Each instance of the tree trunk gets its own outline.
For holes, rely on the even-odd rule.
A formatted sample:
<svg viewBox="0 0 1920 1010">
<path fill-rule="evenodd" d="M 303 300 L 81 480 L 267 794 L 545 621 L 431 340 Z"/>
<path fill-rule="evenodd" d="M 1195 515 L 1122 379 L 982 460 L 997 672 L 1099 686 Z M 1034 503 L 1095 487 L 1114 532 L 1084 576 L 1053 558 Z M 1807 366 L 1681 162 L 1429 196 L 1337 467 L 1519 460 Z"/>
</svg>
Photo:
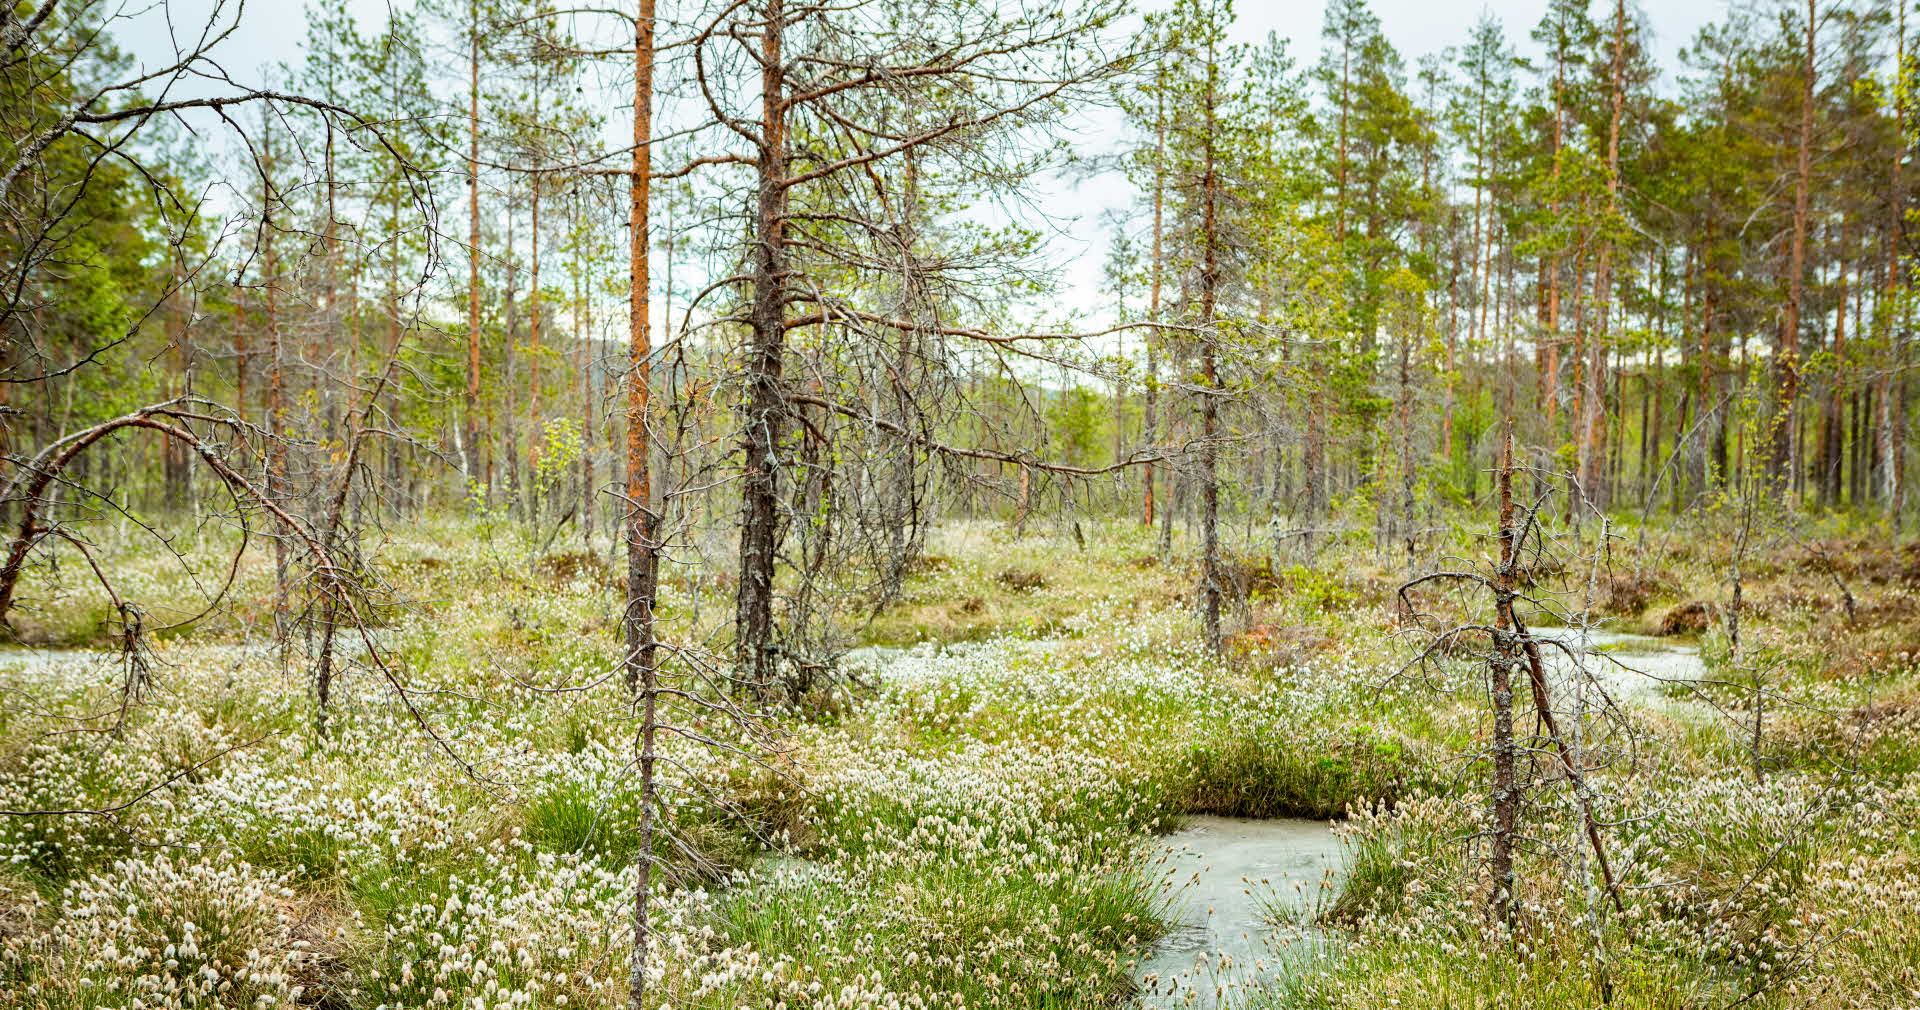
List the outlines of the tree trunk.
<svg viewBox="0 0 1920 1010">
<path fill-rule="evenodd" d="M 1777 489 L 1786 491 L 1790 475 L 1799 469 L 1795 465 L 1796 408 L 1799 380 L 1798 365 L 1799 335 L 1804 294 L 1806 248 L 1810 214 L 1811 154 L 1814 105 L 1816 26 L 1816 0 L 1807 0 L 1802 69 L 1800 122 L 1796 155 L 1795 189 L 1787 298 L 1778 340 L 1778 355 L 1776 361 L 1778 408 L 1774 422 L 1771 473 Z"/>
<path fill-rule="evenodd" d="M 505 208 L 505 283 L 501 295 L 503 306 L 502 354 L 498 367 L 504 380 L 498 393 L 488 401 L 489 431 L 497 435 L 499 442 L 497 453 L 505 468 L 505 495 L 509 512 L 518 516 L 525 505 L 525 485 L 522 479 L 518 432 L 519 420 L 519 387 L 516 351 L 520 333 L 519 267 L 514 229 L 513 198 L 513 179 L 509 177 L 502 203 Z"/>
<path fill-rule="evenodd" d="M 528 452 L 528 486 L 527 503 L 529 516 L 537 520 L 541 513 L 541 496 L 545 489 L 541 485 L 540 467 L 543 430 L 541 417 L 542 383 L 542 336 L 543 306 L 540 279 L 541 198 L 542 179 L 537 171 L 531 176 L 530 217 L 529 361 Z"/>
<path fill-rule="evenodd" d="M 479 399 L 481 368 L 479 168 L 480 25 L 477 0 L 469 0 L 470 31 L 469 150 L 467 173 L 469 223 L 468 265 L 469 269 L 467 374 L 465 400 L 465 476 L 471 492 L 473 482 L 482 479 L 480 444 L 480 412 Z"/>
<path fill-rule="evenodd" d="M 1895 347 L 1894 368 L 1885 369 L 1877 381 L 1876 400 L 1878 407 L 1875 426 L 1876 490 L 1890 512 L 1896 539 L 1900 531 L 1904 492 L 1900 470 L 1902 453 L 1901 436 L 1905 418 L 1899 413 L 1905 386 L 1904 371 L 1896 381 L 1895 370 L 1905 363 L 1905 346 Z M 1885 333 L 1892 335 L 1905 310 L 1899 295 L 1903 261 L 1901 252 L 1906 233 L 1904 215 L 1897 214 L 1887 227 L 1885 276 L 1880 301 L 1886 321 Z M 1907 4 L 1900 4 L 1897 18 L 1895 64 L 1900 70 L 1898 82 L 1911 84 L 1906 28 Z M 1903 142 L 1892 158 L 1890 192 L 1894 208 L 1904 208 L 1903 165 L 1912 145 Z M 1910 120 L 1911 87 L 1894 88 L 1895 117 L 1904 123 Z"/>
<path fill-rule="evenodd" d="M 626 437 L 626 498 L 627 595 L 624 618 L 626 636 L 625 675 L 639 714 L 638 766 L 640 774 L 639 857 L 633 903 L 634 944 L 630 969 L 629 1010 L 644 1010 L 651 939 L 649 909 L 655 843 L 655 778 L 658 687 L 654 617 L 658 564 L 658 514 L 652 502 L 650 457 L 649 206 L 651 166 L 651 104 L 653 100 L 655 0 L 639 0 L 635 28 L 635 63 L 633 145 L 629 175 L 630 358 L 627 379 Z"/>
<path fill-rule="evenodd" d="M 1201 335 L 1202 379 L 1206 388 L 1201 397 L 1202 446 L 1201 451 L 1203 571 L 1202 599 L 1204 639 L 1210 651 L 1219 656 L 1223 649 L 1221 614 L 1224 586 L 1218 527 L 1219 484 L 1218 463 L 1218 403 L 1220 387 L 1215 333 L 1208 332 Z M 1200 310 L 1202 326 L 1210 329 L 1214 323 L 1218 274 L 1218 223 L 1217 218 L 1218 180 L 1215 173 L 1214 67 L 1210 65 L 1206 113 L 1205 164 L 1203 181 L 1203 258 L 1200 282 Z"/>
<path fill-rule="evenodd" d="M 785 0 L 769 0 L 762 41 L 763 132 L 759 140 L 749 348 L 745 365 L 746 395 L 744 421 L 741 535 L 735 626 L 737 661 L 743 680 L 763 692 L 773 687 L 777 661 L 773 622 L 774 577 L 779 536 L 779 453 L 785 430 L 787 409 L 782 382 L 785 328 L 786 256 L 784 241 L 787 165 L 782 36 Z"/>
<path fill-rule="evenodd" d="M 283 439 L 287 401 L 285 387 L 285 367 L 278 301 L 278 259 L 272 220 L 272 208 L 275 197 L 270 183 L 263 183 L 261 235 L 266 334 L 268 345 L 268 386 L 266 399 L 268 442 L 265 447 L 266 489 L 268 496 L 278 502 L 288 496 L 286 447 Z M 274 636 L 283 662 L 290 628 L 288 572 L 289 559 L 286 538 L 277 536 L 274 540 L 275 571 Z"/>
<path fill-rule="evenodd" d="M 1546 348 L 1543 368 L 1545 375 L 1545 419 L 1547 436 L 1551 442 L 1557 434 L 1561 342 L 1560 329 L 1561 307 L 1561 250 L 1556 243 L 1547 268 L 1546 326 Z M 1564 139 L 1565 102 L 1564 97 L 1564 61 L 1556 58 L 1555 77 L 1553 88 L 1554 108 L 1551 152 L 1553 189 L 1556 194 L 1551 210 L 1557 219 L 1561 211 L 1561 205 L 1557 196 L 1560 173 L 1559 158 Z"/>
<path fill-rule="evenodd" d="M 580 486 L 577 506 L 583 547 L 591 553 L 597 512 L 597 492 L 595 486 L 594 447 L 594 418 L 596 399 L 593 376 L 594 357 L 591 336 L 592 330 L 590 297 L 582 291 L 581 258 L 577 252 L 569 260 L 569 271 L 572 289 L 572 308 L 571 319 L 575 348 L 575 366 L 580 388 L 581 451 L 579 460 Z M 576 190 L 569 206 L 571 231 L 577 236 L 581 234 L 580 195 Z"/>
<path fill-rule="evenodd" d="M 1587 376 L 1589 387 L 1582 426 L 1583 459 L 1586 464 L 1582 473 L 1583 492 L 1590 504 L 1603 509 L 1608 506 L 1610 497 L 1606 479 L 1607 443 L 1605 400 L 1607 388 L 1607 350 L 1610 333 L 1612 242 L 1611 234 L 1601 242 L 1593 287 L 1597 315 L 1595 329 L 1589 342 Z M 1619 141 L 1624 111 L 1624 66 L 1627 23 L 1624 0 L 1616 0 L 1610 78 L 1610 107 L 1607 162 L 1608 224 L 1609 230 L 1620 213 Z"/>
<path fill-rule="evenodd" d="M 1417 478 L 1413 449 L 1411 351 L 1412 335 L 1402 326 L 1398 343 L 1398 402 L 1395 409 L 1398 415 L 1401 492 L 1398 538 L 1404 542 L 1407 569 L 1410 575 L 1414 566 L 1415 543 L 1415 487 Z"/>
<path fill-rule="evenodd" d="M 1164 263 L 1163 246 L 1164 167 L 1165 159 L 1164 86 L 1156 89 L 1156 142 L 1153 192 L 1152 241 L 1152 262 L 1150 276 L 1149 319 L 1156 324 L 1160 321 Z M 1155 328 L 1146 329 L 1146 378 L 1143 426 L 1145 443 L 1153 445 L 1157 438 L 1157 416 L 1158 384 L 1156 350 L 1160 334 Z M 1145 467 L 1141 525 L 1151 530 L 1155 516 L 1155 497 L 1159 466 L 1149 462 Z"/>
<path fill-rule="evenodd" d="M 1449 479 L 1453 476 L 1454 450 L 1454 415 L 1456 404 L 1457 320 L 1459 260 L 1458 247 L 1456 243 L 1449 273 L 1446 327 L 1444 348 L 1445 372 L 1443 379 L 1443 398 L 1440 441 L 1441 455 L 1446 465 Z M 1451 222 L 1457 226 L 1457 218 L 1450 218 Z"/>
<path fill-rule="evenodd" d="M 1838 301 L 1832 345 L 1833 369 L 1822 419 L 1822 442 L 1820 456 L 1820 491 L 1823 502 L 1829 505 L 1837 505 L 1844 494 L 1844 465 L 1847 387 L 1846 378 L 1846 315 L 1848 300 L 1848 272 L 1843 258 L 1838 270 Z M 1842 257 L 1848 239 L 1842 235 Z"/>
<path fill-rule="evenodd" d="M 1495 921 L 1511 930 L 1516 924 L 1516 882 L 1513 860 L 1518 811 L 1517 748 L 1514 732 L 1512 671 L 1518 659 L 1504 614 L 1506 601 L 1515 591 L 1514 553 L 1517 549 L 1512 492 L 1512 438 L 1510 419 L 1504 436 L 1501 464 L 1496 475 L 1499 506 L 1498 532 L 1501 560 L 1495 583 L 1502 605 L 1502 616 L 1489 661 L 1490 689 L 1494 712 L 1492 745 L 1493 779 L 1490 797 L 1492 816 L 1489 865 L 1493 888 L 1491 907 Z"/>
<path fill-rule="evenodd" d="M 182 304 L 185 276 L 176 249 L 171 276 L 172 290 L 168 297 L 165 311 L 172 362 L 172 375 L 169 382 L 170 395 L 176 397 L 192 394 L 192 361 L 187 307 Z M 193 512 L 191 498 L 191 470 L 186 444 L 168 438 L 162 442 L 163 472 L 166 508 Z"/>
</svg>

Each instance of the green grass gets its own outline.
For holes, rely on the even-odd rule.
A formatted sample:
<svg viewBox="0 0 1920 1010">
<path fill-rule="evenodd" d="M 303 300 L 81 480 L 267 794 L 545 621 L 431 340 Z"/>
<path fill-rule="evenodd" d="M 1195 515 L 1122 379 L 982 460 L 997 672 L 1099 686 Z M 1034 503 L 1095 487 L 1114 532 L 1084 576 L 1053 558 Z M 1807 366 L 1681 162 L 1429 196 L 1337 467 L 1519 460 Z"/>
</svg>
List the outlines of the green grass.
<svg viewBox="0 0 1920 1010">
<path fill-rule="evenodd" d="M 524 813 L 526 838 L 537 847 L 548 851 L 605 858 L 623 864 L 630 861 L 639 849 L 638 794 L 631 790 L 599 795 L 578 783 L 570 783 L 549 791 L 526 806 Z"/>
<path fill-rule="evenodd" d="M 1140 949 L 1161 935 L 1160 908 L 1152 887 L 1129 873 L 1077 881 L 1050 880 L 1014 870 L 948 867 L 939 870 L 877 875 L 846 884 L 822 876 L 783 886 L 735 893 L 719 909 L 728 940 L 796 954 L 794 973 L 811 978 L 885 977 L 891 990 L 940 992 L 969 1006 L 1083 1007 L 1120 1005 L 1133 990 L 1125 952 Z M 742 1005 L 752 1005 L 755 989 L 751 983 L 733 997 Z M 882 903 L 862 899 L 883 894 Z"/>
<path fill-rule="evenodd" d="M 1323 819 L 1343 816 L 1351 804 L 1368 800 L 1392 800 L 1429 783 L 1429 776 L 1407 739 L 1361 727 L 1321 748 L 1307 748 L 1279 733 L 1225 734 L 1189 745 L 1182 759 L 1188 771 L 1182 802 L 1183 812 L 1257 818 L 1296 817 Z"/>
</svg>

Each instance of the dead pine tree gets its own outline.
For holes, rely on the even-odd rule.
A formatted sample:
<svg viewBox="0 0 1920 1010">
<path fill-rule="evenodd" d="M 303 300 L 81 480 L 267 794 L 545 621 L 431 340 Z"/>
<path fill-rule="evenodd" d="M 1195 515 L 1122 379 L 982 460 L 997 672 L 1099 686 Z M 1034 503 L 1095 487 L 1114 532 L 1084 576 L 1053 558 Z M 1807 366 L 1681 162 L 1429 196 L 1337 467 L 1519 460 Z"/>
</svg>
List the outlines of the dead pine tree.
<svg viewBox="0 0 1920 1010">
<path fill-rule="evenodd" d="M 268 344 L 266 423 L 248 421 L 243 377 L 236 377 L 240 402 L 230 410 L 190 391 L 188 354 L 182 361 L 180 395 L 60 435 L 48 424 L 39 453 L 0 460 L 0 512 L 19 511 L 19 524 L 0 570 L 0 625 L 5 623 L 23 573 L 49 556 L 42 549 L 62 544 L 78 549 L 90 502 L 117 502 L 115 477 L 96 444 L 145 433 L 157 440 L 170 507 L 186 504 L 195 469 L 232 498 L 229 516 L 249 535 L 268 534 L 276 540 L 276 637 L 285 642 L 287 569 L 295 556 L 309 561 L 312 590 L 348 624 L 361 592 L 354 547 L 341 532 L 341 496 L 324 531 L 311 518 L 295 522 L 298 495 L 289 479 L 287 364 L 291 357 L 281 298 L 299 269 L 282 267 L 277 239 L 293 216 L 286 185 L 317 174 L 314 162 L 290 163 L 285 139 L 292 116 L 310 117 L 326 131 L 329 167 L 336 136 L 390 160 L 409 180 L 420 177 L 396 143 L 395 127 L 321 97 L 248 87 L 205 73 L 239 25 L 237 5 L 215 5 L 170 38 L 171 54 L 154 72 L 136 71 L 122 60 L 87 10 L 49 18 L 57 5 L 48 2 L 25 20 L 2 16 L 13 67 L 87 67 L 85 88 L 65 88 L 40 70 L 12 108 L 27 115 L 6 122 L 9 160 L 0 171 L 0 232 L 8 249 L 32 255 L 4 255 L 7 296 L 0 296 L 0 326 L 12 358 L 25 349 L 45 365 L 35 373 L 9 372 L 9 384 L 47 390 L 71 376 L 111 382 L 103 354 L 140 336 L 145 318 L 163 318 L 170 345 L 187 354 L 204 315 L 182 303 L 185 293 L 205 302 L 238 303 L 240 282 L 218 280 L 219 241 L 204 249 L 193 238 L 215 225 L 198 199 L 168 170 L 151 163 L 166 147 L 150 142 L 162 122 L 199 122 L 234 140 L 261 184 L 256 241 Z M 45 313 L 31 294 L 69 269 L 76 202 L 47 198 L 50 188 L 77 193 L 100 182 L 92 172 L 60 182 L 67 148 L 76 140 L 110 153 L 147 181 L 165 231 L 167 277 L 128 328 L 83 347 L 40 329 Z M 423 217 L 432 217 L 431 203 L 417 190 L 410 201 Z M 344 469 L 351 478 L 362 432 L 355 434 Z M 231 590 L 232 577 L 215 591 L 206 615 Z M 103 571 L 96 571 L 108 596 L 120 600 Z M 332 257 L 331 233 L 306 237 L 324 243 Z M 164 541 L 158 528 L 133 520 Z M 256 459 L 263 473 L 243 472 Z M 164 97 L 191 90 L 196 97 Z"/>
<path fill-rule="evenodd" d="M 1521 832 L 1520 815 L 1529 783 L 1522 777 L 1521 756 L 1545 750 L 1573 792 L 1585 841 L 1593 854 L 1600 884 L 1615 911 L 1625 912 L 1625 903 L 1607 851 L 1595 794 L 1582 758 L 1562 731 L 1542 650 L 1554 646 L 1565 652 L 1574 676 L 1586 675 L 1578 654 L 1559 643 L 1539 639 L 1530 632 L 1519 604 L 1539 602 L 1522 589 L 1523 575 L 1546 568 L 1540 519 L 1545 497 L 1526 507 L 1515 501 L 1512 420 L 1507 422 L 1495 479 L 1498 515 L 1495 531 L 1497 560 L 1487 572 L 1464 569 L 1430 573 L 1409 581 L 1398 591 L 1402 611 L 1428 631 L 1427 644 L 1408 666 L 1423 665 L 1444 654 L 1465 652 L 1485 663 L 1492 724 L 1486 752 L 1491 768 L 1488 796 L 1487 862 L 1492 888 L 1488 905 L 1489 918 L 1511 934 L 1520 924 L 1516 854 Z M 1461 623 L 1446 627 L 1434 626 L 1417 607 L 1413 591 L 1427 584 L 1458 585 L 1492 598 L 1493 624 Z M 1517 728 L 1517 678 L 1522 679 L 1540 738 L 1524 740 Z M 1485 643 L 1484 651 L 1475 651 L 1472 643 Z"/>
<path fill-rule="evenodd" d="M 1201 587 L 1203 636 L 1209 651 L 1218 656 L 1223 650 L 1221 615 L 1225 578 L 1219 542 L 1219 488 L 1220 396 L 1219 346 L 1211 331 L 1201 339 L 1201 371 L 1205 392 L 1200 396 L 1202 443 L 1200 448 L 1202 484 L 1202 582 Z M 1203 91 L 1204 120 L 1202 126 L 1200 191 L 1202 206 L 1200 293 L 1200 325 L 1210 331 L 1216 323 L 1217 297 L 1220 278 L 1220 233 L 1219 208 L 1221 181 L 1217 166 L 1217 108 L 1220 86 L 1220 73 L 1212 36 L 1208 36 L 1206 85 Z"/>
<path fill-rule="evenodd" d="M 883 471 L 910 466 L 903 452 L 1061 473 L 1077 468 L 1048 466 L 1031 447 L 987 450 L 934 439 L 966 410 L 962 369 L 969 355 L 1053 360 L 1039 347 L 1092 334 L 998 334 L 952 322 L 968 310 L 992 318 L 982 295 L 1002 281 L 974 270 L 981 256 L 927 256 L 920 244 L 933 239 L 921 217 L 958 186 L 976 194 L 1009 185 L 1000 167 L 1029 154 L 1024 133 L 1103 91 L 1135 58 L 1108 45 L 1121 5 L 1052 0 L 1023 11 L 921 0 L 887 10 L 752 0 L 701 17 L 685 50 L 715 138 L 687 167 L 705 166 L 738 196 L 733 271 L 694 299 L 732 300 L 733 310 L 683 327 L 680 339 L 703 339 L 709 331 L 740 341 L 728 382 L 737 412 L 738 563 L 733 626 L 736 676 L 747 693 L 797 698 L 832 657 L 807 631 L 806 594 L 786 584 L 824 572 L 817 543 L 796 545 L 826 480 L 843 489 L 849 482 L 809 461 L 840 457 L 865 466 L 855 446 L 882 446 Z M 862 522 L 857 509 L 819 508 L 818 536 L 845 542 L 842 532 Z M 885 416 L 859 403 L 861 387 L 885 393 Z M 913 367 L 904 375 L 898 367 L 903 346 Z M 1130 458 L 1091 474 L 1143 463 Z"/>
<path fill-rule="evenodd" d="M 1511 930 L 1517 925 L 1515 873 L 1513 859 L 1520 793 L 1516 767 L 1518 752 L 1514 734 L 1512 675 L 1521 657 L 1512 617 L 1512 601 L 1516 586 L 1515 569 L 1518 550 L 1512 495 L 1512 438 L 1509 424 L 1497 477 L 1499 508 L 1497 534 L 1500 558 L 1493 584 L 1497 615 L 1491 654 L 1488 658 L 1490 695 L 1494 711 L 1492 746 L 1493 783 L 1490 796 L 1493 819 L 1489 862 L 1493 880 L 1492 912 L 1495 919 Z"/>
</svg>

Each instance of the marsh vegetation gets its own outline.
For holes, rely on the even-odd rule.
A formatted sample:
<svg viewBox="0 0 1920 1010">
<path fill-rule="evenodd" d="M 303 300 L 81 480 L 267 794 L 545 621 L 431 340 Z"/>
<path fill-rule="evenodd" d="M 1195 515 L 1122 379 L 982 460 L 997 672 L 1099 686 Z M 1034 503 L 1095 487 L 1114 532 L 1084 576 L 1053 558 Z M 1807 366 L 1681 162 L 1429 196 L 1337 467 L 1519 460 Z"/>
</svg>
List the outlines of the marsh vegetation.
<svg viewBox="0 0 1920 1010">
<path fill-rule="evenodd" d="M 302 16 L 235 0 L 25 0 L 0 7 L 0 1010 L 1069 1010 L 1073 1008 L 1906 1010 L 1920 1004 L 1920 542 L 1913 537 L 1915 61 L 1907 0 L 1789 0 L 1722 11 L 1677 54 L 1652 31 L 1668 9 L 1550 0 L 1521 37 L 1477 11 L 1429 53 L 1402 55 L 1364 0 L 1329 0 L 1318 39 L 1262 35 L 1225 0 L 618 0 L 313 0 Z"/>
<path fill-rule="evenodd" d="M 1747 649 L 1764 659 L 1771 717 L 1751 754 L 1749 675 L 1728 664 L 1721 629 L 1699 634 L 1697 683 L 1665 664 L 1645 690 L 1613 690 L 1626 729 L 1589 749 L 1626 910 L 1610 909 L 1581 859 L 1580 815 L 1544 757 L 1531 761 L 1515 929 L 1488 920 L 1485 666 L 1476 656 L 1447 657 L 1418 675 L 1392 602 L 1400 574 L 1372 566 L 1366 543 L 1329 544 L 1315 591 L 1279 584 L 1246 600 L 1252 626 L 1218 659 L 1193 638 L 1189 572 L 1141 563 L 1156 535 L 1108 523 L 1085 549 L 1062 527 L 1015 538 L 1002 523 L 969 523 L 932 534 L 942 564 L 923 566 L 848 658 L 848 684 L 782 719 L 777 751 L 752 755 L 680 741 L 664 779 L 656 965 L 661 1000 L 678 1006 L 1117 1005 L 1181 976 L 1238 981 L 1237 1006 L 1455 1006 L 1527 993 L 1541 1005 L 1702 1006 L 1898 1006 L 1911 997 L 1920 935 L 1920 713 L 1910 581 L 1862 579 L 1854 590 L 1878 618 L 1848 624 L 1829 588 L 1781 555 L 1748 591 Z M 107 812 L 0 820 L 6 862 L 8 999 L 24 1006 L 236 1005 L 401 1006 L 619 1006 L 640 810 L 624 684 L 579 688 L 620 644 L 619 607 L 600 566 L 556 562 L 529 532 L 445 526 L 391 546 L 411 606 L 378 629 L 426 719 L 459 758 L 436 751 L 381 677 L 354 665 L 337 683 L 331 732 L 320 738 L 300 641 L 287 661 L 260 633 L 274 595 L 271 563 L 244 565 L 229 617 L 150 642 L 143 699 L 117 717 L 124 663 L 110 650 L 106 600 L 78 590 L 62 598 L 61 649 L 6 652 L 5 807 Z M 1636 612 L 1605 615 L 1609 626 L 1647 628 L 1680 603 L 1715 597 L 1720 578 L 1703 551 L 1664 560 L 1661 588 Z M 139 550 L 112 558 L 159 593 L 192 592 L 178 568 Z M 1889 560 L 1863 538 L 1827 548 L 1863 569 Z M 1045 586 L 1008 586 L 996 572 L 1045 569 Z M 691 613 L 696 601 L 668 586 L 661 613 Z M 1621 664 L 1603 683 L 1637 675 L 1634 651 L 1605 652 Z"/>
</svg>

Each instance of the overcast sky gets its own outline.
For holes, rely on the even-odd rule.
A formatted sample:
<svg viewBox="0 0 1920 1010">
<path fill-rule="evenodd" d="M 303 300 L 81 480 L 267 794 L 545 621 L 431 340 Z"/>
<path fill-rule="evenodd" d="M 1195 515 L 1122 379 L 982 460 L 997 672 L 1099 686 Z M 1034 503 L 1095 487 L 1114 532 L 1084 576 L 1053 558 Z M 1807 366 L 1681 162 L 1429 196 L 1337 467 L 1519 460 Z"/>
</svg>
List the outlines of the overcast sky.
<svg viewBox="0 0 1920 1010">
<path fill-rule="evenodd" d="M 1052 218 L 1050 251 L 1062 274 L 1062 308 L 1080 311 L 1096 322 L 1110 314 L 1099 289 L 1109 236 L 1105 222 L 1109 210 L 1126 207 L 1132 195 L 1119 178 L 1110 176 L 1044 186 L 1038 202 Z M 1511 42 L 1526 56 L 1535 49 L 1528 34 L 1544 12 L 1546 0 L 1498 0 L 1468 4 L 1443 0 L 1373 0 L 1385 33 L 1412 69 L 1420 56 L 1463 43 L 1471 26 L 1486 13 L 1501 21 Z M 304 27 L 298 0 L 247 0 L 239 28 L 219 51 L 225 64 L 238 77 L 279 62 L 301 64 Z M 1259 42 L 1273 31 L 1286 39 L 1298 66 L 1310 65 L 1318 55 L 1324 3 L 1279 0 L 1239 0 L 1233 35 L 1240 41 Z M 1654 33 L 1653 49 L 1671 74 L 1679 52 L 1703 26 L 1725 16 L 1728 0 L 1660 0 L 1633 5 Z M 157 15 L 158 4 L 116 33 L 135 55 L 148 61 L 165 58 L 167 22 Z M 1115 115 L 1105 111 L 1089 113 L 1074 125 L 1082 149 L 1097 154 L 1114 132 Z M 413 0 L 348 0 L 368 34 L 383 28 L 392 7 L 409 8 Z M 173 24 L 181 30 L 203 23 L 205 11 L 220 3 L 230 12 L 240 0 L 172 0 Z M 661 0 L 662 15 L 670 18 L 675 0 Z M 1167 6 L 1167 0 L 1149 0 L 1141 5 L 1151 10 Z M 1595 0 L 1596 16 L 1603 16 L 1603 0 Z"/>
</svg>

